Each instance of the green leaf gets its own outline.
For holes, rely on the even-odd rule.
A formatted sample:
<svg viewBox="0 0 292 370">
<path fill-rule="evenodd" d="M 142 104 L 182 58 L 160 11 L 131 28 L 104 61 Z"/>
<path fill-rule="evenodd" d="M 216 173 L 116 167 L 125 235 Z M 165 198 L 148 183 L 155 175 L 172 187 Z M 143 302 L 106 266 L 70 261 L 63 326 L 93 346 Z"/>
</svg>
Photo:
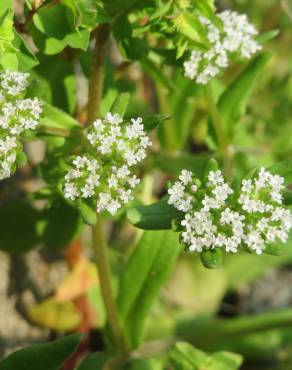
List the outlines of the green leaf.
<svg viewBox="0 0 292 370">
<path fill-rule="evenodd" d="M 200 178 L 203 170 L 205 166 L 206 162 L 209 158 L 209 154 L 196 154 L 180 153 L 177 155 L 173 155 L 163 154 L 159 153 L 158 155 L 154 157 L 154 167 L 155 167 L 163 171 L 176 177 L 179 175 L 182 169 L 186 169 L 192 171 L 196 176 Z"/>
<path fill-rule="evenodd" d="M 44 53 L 49 55 L 56 54 L 63 50 L 67 45 L 73 48 L 79 48 L 83 50 L 87 49 L 89 43 L 90 31 L 87 29 L 78 28 L 77 17 L 78 9 L 69 0 L 53 5 L 49 4 L 39 8 L 33 17 L 33 22 L 34 26 L 31 31 L 34 40 L 37 45 Z"/>
<path fill-rule="evenodd" d="M 83 334 L 76 334 L 74 335 L 66 336 L 52 343 L 40 344 L 16 351 L 0 362 L 0 370 L 58 370 L 64 362 L 77 348 L 83 338 Z"/>
<path fill-rule="evenodd" d="M 39 63 L 36 57 L 33 53 L 29 48 L 27 44 L 20 34 L 19 35 L 16 31 L 14 32 L 15 36 L 14 39 L 13 44 L 17 49 L 18 50 L 17 55 L 19 68 L 17 68 L 21 71 L 29 71 Z"/>
<path fill-rule="evenodd" d="M 2 14 L 0 20 L 0 40 L 3 41 L 11 41 L 14 39 L 13 26 L 13 15 L 12 11 L 8 10 L 6 10 L 5 14 Z"/>
<path fill-rule="evenodd" d="M 33 18 L 33 22 L 36 28 L 41 32 L 51 37 L 61 40 L 68 34 L 74 31 L 74 25 L 70 22 L 70 18 L 68 15 L 69 11 L 72 16 L 72 10 L 68 7 L 61 3 L 57 3 L 52 6 L 49 4 L 39 8 L 39 10 L 34 14 Z"/>
<path fill-rule="evenodd" d="M 43 103 L 43 115 L 40 121 L 41 125 L 46 127 L 50 127 L 63 129 L 70 130 L 77 132 L 81 131 L 81 127 L 79 123 L 72 117 L 66 113 L 54 107 L 47 103 Z"/>
<path fill-rule="evenodd" d="M 78 210 L 63 199 L 56 199 L 53 203 L 50 208 L 45 214 L 45 218 L 46 224 L 42 237 L 44 242 L 48 248 L 53 249 L 60 249 L 68 246 L 71 241 L 77 236 L 80 231 L 81 225 L 80 215 Z"/>
<path fill-rule="evenodd" d="M 146 132 L 149 132 L 153 130 L 161 123 L 165 121 L 170 119 L 170 115 L 153 115 L 149 116 L 143 117 L 143 122 L 144 128 Z"/>
<path fill-rule="evenodd" d="M 127 3 L 123 0 L 103 0 L 103 2 L 108 10 L 113 14 L 118 14 L 116 13 L 122 12 L 124 13 L 136 7 L 149 5 L 153 5 L 153 1 L 151 0 L 143 0 L 145 1 L 139 0 L 127 0 Z"/>
<path fill-rule="evenodd" d="M 204 352 L 196 348 L 190 344 L 186 342 L 178 342 L 170 352 L 170 360 L 175 370 L 199 370 L 204 369 L 208 370 L 211 360 Z"/>
<path fill-rule="evenodd" d="M 12 10 L 13 8 L 13 4 L 12 0 L 4 0 L 6 1 L 1 1 L 0 4 L 0 15 L 1 15 L 8 10 Z"/>
<path fill-rule="evenodd" d="M 15 201 L 9 202 L 0 205 L 0 249 L 1 249 L 10 253 L 20 253 L 25 252 L 37 246 L 40 242 L 40 237 L 37 229 L 37 225 L 41 218 L 41 214 L 26 201 Z"/>
<path fill-rule="evenodd" d="M 198 44 L 202 44 L 204 40 L 204 29 L 197 16 L 189 12 L 182 12 L 173 21 L 177 29 L 184 35 L 194 42 Z"/>
<path fill-rule="evenodd" d="M 79 199 L 78 201 L 77 199 L 77 206 L 80 212 L 81 217 L 82 217 L 84 222 L 87 224 L 91 225 L 95 225 L 97 221 L 97 218 L 96 209 L 93 204 L 88 201 L 83 199 Z"/>
<path fill-rule="evenodd" d="M 90 34 L 88 30 L 84 29 L 85 30 L 77 30 L 74 32 L 69 33 L 65 36 L 63 38 L 59 39 L 52 37 L 48 37 L 44 34 L 39 31 L 34 27 L 32 27 L 31 34 L 37 47 L 46 55 L 54 55 L 59 53 L 67 46 L 71 46 L 72 48 L 81 49 L 86 51 L 88 47 Z"/>
<path fill-rule="evenodd" d="M 130 98 L 130 94 L 128 93 L 121 93 L 116 99 L 112 105 L 110 109 L 111 114 L 112 113 L 116 113 L 123 117 L 127 109 L 127 107 L 129 103 Z"/>
<path fill-rule="evenodd" d="M 90 38 L 90 32 L 87 30 L 80 30 L 80 31 L 72 33 L 67 35 L 64 41 L 66 44 L 67 46 L 67 44 L 71 47 L 76 49 L 80 49 L 86 51 L 89 44 Z"/>
<path fill-rule="evenodd" d="M 42 88 L 38 96 L 54 106 L 63 110 L 71 114 L 76 110 L 76 89 L 77 91 L 76 80 L 73 65 L 63 58 L 56 56 L 51 56 L 44 59 L 40 65 L 35 68 L 36 76 L 37 81 L 33 87 L 35 92 L 36 87 Z M 51 68 L 53 64 L 55 68 Z"/>
<path fill-rule="evenodd" d="M 266 52 L 259 55 L 253 60 L 249 64 L 235 79 L 227 88 L 221 96 L 218 104 L 221 118 L 230 137 L 234 135 L 235 130 L 240 118 L 244 114 L 249 96 L 250 96 L 252 89 L 260 73 L 271 57 L 271 53 Z"/>
<path fill-rule="evenodd" d="M 119 293 L 117 301 L 120 314 L 126 328 L 130 341 L 134 347 L 138 346 L 141 340 L 143 329 L 143 324 L 148 312 L 158 295 L 161 288 L 169 277 L 173 269 L 180 250 L 178 239 L 178 235 L 170 231 L 150 231 L 144 233 L 125 267 L 124 271 L 121 276 Z"/>
<path fill-rule="evenodd" d="M 208 355 L 202 351 L 196 348 L 190 344 L 186 342 L 178 342 L 170 352 L 170 357 L 171 363 L 175 370 L 237 370 L 242 363 L 242 356 L 229 352 L 217 352 L 211 355 Z"/>
<path fill-rule="evenodd" d="M 280 31 L 278 29 L 274 29 L 276 30 L 273 30 L 266 32 L 262 34 L 257 37 L 257 42 L 260 42 L 258 43 L 263 44 L 268 41 L 274 38 L 278 35 Z"/>
<path fill-rule="evenodd" d="M 85 358 L 77 370 L 103 370 L 110 357 L 108 354 L 104 353 L 100 353 L 96 352 L 98 353 L 91 354 Z"/>
<path fill-rule="evenodd" d="M 164 230 L 172 228 L 172 220 L 180 217 L 181 213 L 176 210 L 173 206 L 169 205 L 166 200 L 161 200 L 157 202 L 150 205 L 143 206 L 138 206 L 131 208 L 127 209 L 127 215 L 128 221 L 136 227 L 147 230 Z"/>
<path fill-rule="evenodd" d="M 146 56 L 148 52 L 148 46 L 145 40 L 133 36 L 133 28 L 127 17 L 128 16 L 123 15 L 114 20 L 113 27 L 112 26 L 113 33 L 118 45 L 121 52 L 124 57 L 131 60 L 139 60 Z"/>
<path fill-rule="evenodd" d="M 128 366 L 125 370 L 163 370 L 164 368 L 163 364 L 161 360 L 156 358 L 150 358 L 148 359 L 139 359 L 132 361 L 131 362 L 131 363 L 126 366 Z"/>
<path fill-rule="evenodd" d="M 213 363 L 209 366 L 208 370 L 235 370 L 239 369 L 241 365 L 243 360 L 241 355 L 229 352 L 225 352 L 223 351 L 221 352 L 216 352 L 214 353 L 210 356 L 213 361 Z"/>
<path fill-rule="evenodd" d="M 96 0 L 74 0 L 74 5 L 78 8 L 79 24 L 82 26 L 90 29 L 95 28 L 98 24 L 108 22 L 110 21 L 110 18 L 108 14 L 105 9 L 104 9 L 98 4 Z"/>
</svg>

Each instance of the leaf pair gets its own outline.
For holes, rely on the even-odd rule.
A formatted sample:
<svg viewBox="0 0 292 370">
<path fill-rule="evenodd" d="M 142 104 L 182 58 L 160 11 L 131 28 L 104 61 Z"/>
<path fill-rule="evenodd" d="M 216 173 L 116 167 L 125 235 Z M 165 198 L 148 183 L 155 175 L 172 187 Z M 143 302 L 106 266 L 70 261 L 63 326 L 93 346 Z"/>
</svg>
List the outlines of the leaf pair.
<svg viewBox="0 0 292 370">
<path fill-rule="evenodd" d="M 141 239 L 136 246 L 134 251 L 126 265 L 120 279 L 120 286 L 117 303 L 121 319 L 124 325 L 131 346 L 136 347 L 140 344 L 143 333 L 144 322 L 147 315 L 162 286 L 169 277 L 173 269 L 180 250 L 177 235 L 168 231 L 150 231 L 144 233 Z"/>
</svg>

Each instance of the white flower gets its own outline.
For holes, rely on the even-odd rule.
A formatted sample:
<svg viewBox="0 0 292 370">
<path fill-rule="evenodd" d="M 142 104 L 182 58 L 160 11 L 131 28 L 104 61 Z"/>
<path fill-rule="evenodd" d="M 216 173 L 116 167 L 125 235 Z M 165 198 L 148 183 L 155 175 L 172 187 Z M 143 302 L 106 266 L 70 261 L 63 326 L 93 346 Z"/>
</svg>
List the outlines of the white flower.
<svg viewBox="0 0 292 370">
<path fill-rule="evenodd" d="M 101 119 L 96 120 L 88 131 L 87 138 L 90 145 L 90 154 L 76 156 L 72 162 L 71 167 L 65 176 L 63 189 L 66 197 L 73 200 L 80 198 L 91 198 L 92 201 L 96 200 L 96 207 L 98 212 L 106 210 L 113 215 L 125 204 L 133 199 L 132 193 L 134 188 L 139 184 L 140 180 L 133 173 L 132 167 L 146 157 L 146 149 L 151 143 L 143 128 L 142 118 L 132 119 L 130 123 L 123 122 L 123 119 L 117 114 L 113 114 L 109 112 L 103 120 Z"/>
<path fill-rule="evenodd" d="M 14 72 L 13 72 L 6 70 L 7 71 L 1 73 L 0 76 L 0 84 L 5 93 L 7 93 L 12 96 L 15 96 L 25 92 L 26 89 L 28 85 L 28 81 L 29 75 L 28 73 Z"/>
<path fill-rule="evenodd" d="M 180 181 L 185 185 L 189 184 L 192 180 L 192 172 L 186 170 L 182 170 L 181 175 L 179 177 Z"/>
<path fill-rule="evenodd" d="M 37 128 L 42 110 L 41 104 L 37 98 L 31 99 L 25 99 L 24 97 L 28 83 L 29 74 L 25 73 L 5 71 L 0 74 L 0 157 L 0 179 L 8 178 L 15 169 L 15 164 L 17 156 L 17 152 L 21 147 L 20 141 L 21 135 Z"/>
<path fill-rule="evenodd" d="M 219 29 L 208 19 L 203 16 L 199 16 L 199 20 L 205 29 L 207 38 L 210 43 L 210 47 L 208 51 L 192 51 L 190 59 L 184 63 L 185 76 L 203 85 L 207 84 L 212 78 L 216 76 L 225 68 L 229 66 L 229 59 L 235 52 L 239 57 L 249 59 L 262 48 L 254 39 L 257 34 L 257 30 L 249 22 L 246 15 L 241 15 L 235 12 L 227 11 L 217 14 L 223 24 L 223 30 Z"/>
<path fill-rule="evenodd" d="M 105 120 L 114 125 L 118 125 L 123 122 L 123 120 L 117 113 L 113 114 L 109 112 L 106 115 Z"/>
<path fill-rule="evenodd" d="M 94 122 L 92 127 L 87 134 L 87 138 L 92 145 L 96 148 L 97 152 L 104 156 L 108 156 L 112 154 L 117 157 L 117 161 L 124 161 L 127 166 L 131 166 L 135 165 L 146 157 L 146 148 L 152 144 L 144 131 L 144 128 L 142 122 L 142 118 L 138 117 L 137 119 L 131 119 L 131 123 L 127 124 L 123 124 L 123 119 L 117 114 L 113 114 L 109 112 L 104 120 L 99 119 Z"/>
<path fill-rule="evenodd" d="M 79 193 L 77 187 L 72 183 L 66 183 L 64 189 L 64 194 L 65 198 L 69 199 L 74 200 L 78 197 Z"/>
<path fill-rule="evenodd" d="M 277 241 L 286 242 L 288 238 L 288 234 L 292 227 L 292 215 L 290 211 L 280 206 L 282 202 L 282 192 L 284 185 L 284 179 L 261 168 L 257 176 L 251 179 L 243 179 L 238 196 L 230 200 L 229 196 L 235 192 L 224 180 L 221 171 L 209 171 L 207 178 L 207 183 L 197 186 L 193 174 L 183 170 L 178 180 L 168 190 L 169 198 L 167 202 L 185 214 L 181 224 L 184 230 L 181 234 L 184 243 L 190 251 L 201 252 L 205 249 L 224 248 L 226 252 L 236 253 L 243 245 L 260 255 L 266 250 L 266 245 Z"/>
</svg>

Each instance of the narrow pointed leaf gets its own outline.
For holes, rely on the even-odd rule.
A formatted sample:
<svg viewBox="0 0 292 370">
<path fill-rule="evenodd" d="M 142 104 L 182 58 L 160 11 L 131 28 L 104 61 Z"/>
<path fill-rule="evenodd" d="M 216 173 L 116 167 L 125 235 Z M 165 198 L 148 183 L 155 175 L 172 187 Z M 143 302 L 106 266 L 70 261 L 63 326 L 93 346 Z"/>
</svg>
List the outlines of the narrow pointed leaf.
<svg viewBox="0 0 292 370">
<path fill-rule="evenodd" d="M 123 117 L 125 113 L 129 102 L 130 96 L 130 94 L 128 93 L 121 93 L 114 102 L 110 109 L 111 113 L 116 113 Z"/>
<path fill-rule="evenodd" d="M 240 118 L 245 111 L 248 99 L 251 93 L 253 87 L 260 73 L 271 57 L 271 53 L 266 52 L 259 55 L 253 60 L 250 63 L 228 87 L 219 99 L 219 109 L 222 120 L 228 133 L 232 137 L 235 131 L 236 126 L 238 123 Z"/>
</svg>

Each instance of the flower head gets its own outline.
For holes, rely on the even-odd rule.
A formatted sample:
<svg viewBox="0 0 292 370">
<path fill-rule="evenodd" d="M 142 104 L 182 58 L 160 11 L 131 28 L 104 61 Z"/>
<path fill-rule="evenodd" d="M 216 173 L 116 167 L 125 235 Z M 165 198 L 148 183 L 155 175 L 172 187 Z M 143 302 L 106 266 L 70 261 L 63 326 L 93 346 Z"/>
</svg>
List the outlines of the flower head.
<svg viewBox="0 0 292 370">
<path fill-rule="evenodd" d="M 189 250 L 201 252 L 205 249 L 223 248 L 227 252 L 235 253 L 244 246 L 258 254 L 262 253 L 267 245 L 277 241 L 286 242 L 288 238 L 288 234 L 292 226 L 292 216 L 289 210 L 285 209 L 282 205 L 283 178 L 277 175 L 273 175 L 262 167 L 255 178 L 242 180 L 239 194 L 235 194 L 234 190 L 226 183 L 220 170 L 210 171 L 207 176 L 207 181 L 200 185 L 191 172 L 183 170 L 178 180 L 168 189 L 169 197 L 168 203 L 185 214 L 181 223 L 183 228 L 182 235 L 182 240 Z"/>
<path fill-rule="evenodd" d="M 70 169 L 65 176 L 64 191 L 65 197 L 72 200 L 89 198 L 96 202 L 96 208 L 98 212 L 106 210 L 112 214 L 114 214 L 125 204 L 129 202 L 133 197 L 132 193 L 134 189 L 140 181 L 133 173 L 132 167 L 138 163 L 146 157 L 146 148 L 151 145 L 150 141 L 144 130 L 141 118 L 131 119 L 130 123 L 123 122 L 123 120 L 117 113 L 113 114 L 109 112 L 103 120 L 99 119 L 95 121 L 89 130 L 87 136 L 89 147 L 88 153 L 74 158 Z"/>
<path fill-rule="evenodd" d="M 36 98 L 25 98 L 26 89 L 28 86 L 28 82 L 29 74 L 27 73 L 7 71 L 0 73 L 0 159 L 0 179 L 8 178 L 15 169 L 15 163 L 17 156 L 17 152 L 21 147 L 20 140 L 23 135 L 37 128 L 39 124 L 39 120 L 42 112 L 42 107 L 40 101 Z"/>
<path fill-rule="evenodd" d="M 190 59 L 184 63 L 185 76 L 196 81 L 198 84 L 207 84 L 211 79 L 219 74 L 224 68 L 228 67 L 230 58 L 236 56 L 246 59 L 251 58 L 261 47 L 254 38 L 258 33 L 255 27 L 249 23 L 246 15 L 241 15 L 236 12 L 232 12 L 228 10 L 218 14 L 218 16 L 222 23 L 222 29 L 213 24 L 210 20 L 200 15 L 199 20 L 206 30 L 206 36 L 209 43 L 209 49 L 205 51 L 196 50 L 192 51 Z"/>
</svg>

